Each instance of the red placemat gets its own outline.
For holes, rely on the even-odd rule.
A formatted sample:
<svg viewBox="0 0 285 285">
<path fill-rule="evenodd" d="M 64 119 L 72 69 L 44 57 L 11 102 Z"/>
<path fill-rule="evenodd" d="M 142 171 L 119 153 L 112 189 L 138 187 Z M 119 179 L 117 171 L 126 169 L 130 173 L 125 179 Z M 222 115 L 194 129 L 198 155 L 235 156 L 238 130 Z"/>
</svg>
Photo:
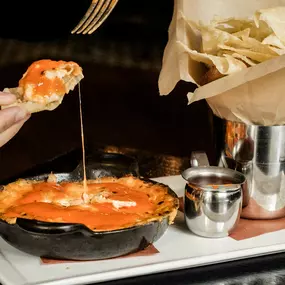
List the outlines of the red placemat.
<svg viewBox="0 0 285 285">
<path fill-rule="evenodd" d="M 237 227 L 234 231 L 230 236 L 232 238 L 239 241 L 242 240 L 255 237 L 260 235 L 285 229 L 285 218 L 276 219 L 268 220 L 254 220 L 241 218 Z M 180 205 L 179 210 L 184 213 L 184 206 L 183 197 L 179 197 Z"/>
<path fill-rule="evenodd" d="M 138 252 L 127 255 L 120 257 L 113 258 L 113 259 L 117 259 L 133 257 L 144 256 L 151 256 L 160 252 L 153 246 L 155 245 L 151 245 L 146 248 L 145 249 Z M 87 261 L 82 261 L 64 260 L 51 259 L 45 258 L 41 258 L 41 263 L 44 264 L 48 265 L 57 264 L 68 263 L 81 262 L 85 262 Z M 97 260 L 98 261 L 103 261 L 101 260 Z M 96 260 L 92 260 L 92 261 L 96 261 Z"/>
</svg>

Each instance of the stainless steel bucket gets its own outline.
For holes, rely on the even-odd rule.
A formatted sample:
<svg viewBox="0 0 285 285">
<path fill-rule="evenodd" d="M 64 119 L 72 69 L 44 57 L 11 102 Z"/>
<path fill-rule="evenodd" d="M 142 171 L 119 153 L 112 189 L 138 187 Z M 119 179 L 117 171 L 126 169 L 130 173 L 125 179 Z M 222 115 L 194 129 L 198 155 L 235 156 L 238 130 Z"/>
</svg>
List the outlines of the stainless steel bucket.
<svg viewBox="0 0 285 285">
<path fill-rule="evenodd" d="M 216 132 L 217 142 L 216 147 L 218 162 L 218 166 L 226 167 L 240 171 L 246 176 L 249 190 L 249 195 L 248 200 L 245 204 L 241 216 L 245 218 L 258 219 L 272 219 L 285 217 L 285 179 L 284 175 L 285 165 L 285 126 L 265 126 L 249 125 L 228 121 L 222 121 L 222 128 Z"/>
</svg>

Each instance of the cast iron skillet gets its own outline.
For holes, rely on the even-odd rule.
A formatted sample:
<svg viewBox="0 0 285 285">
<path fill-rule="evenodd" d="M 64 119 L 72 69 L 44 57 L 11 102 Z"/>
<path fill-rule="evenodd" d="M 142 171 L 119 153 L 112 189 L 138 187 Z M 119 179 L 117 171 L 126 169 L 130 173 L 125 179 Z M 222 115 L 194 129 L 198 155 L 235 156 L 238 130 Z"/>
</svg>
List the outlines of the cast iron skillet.
<svg viewBox="0 0 285 285">
<path fill-rule="evenodd" d="M 16 248 L 24 252 L 37 256 L 55 259 L 86 260 L 104 259 L 117 257 L 138 251 L 143 249 L 160 238 L 164 234 L 168 227 L 168 217 L 164 217 L 161 221 L 156 221 L 143 225 L 115 231 L 94 232 L 82 224 L 52 223 L 18 218 L 16 224 L 9 224 L 0 219 L 0 234 L 5 241 Z M 70 173 L 56 173 L 59 182 L 64 181 L 82 181 L 80 166 Z M 103 169 L 94 169 L 91 171 L 89 167 L 87 179 L 93 179 L 105 176 L 110 176 L 110 172 Z M 34 177 L 24 178 L 28 180 L 44 180 L 48 178 L 48 173 Z M 168 187 L 163 185 L 168 188 L 169 194 L 177 198 L 177 195 Z M 145 180 L 154 184 L 160 184 L 156 182 Z"/>
</svg>

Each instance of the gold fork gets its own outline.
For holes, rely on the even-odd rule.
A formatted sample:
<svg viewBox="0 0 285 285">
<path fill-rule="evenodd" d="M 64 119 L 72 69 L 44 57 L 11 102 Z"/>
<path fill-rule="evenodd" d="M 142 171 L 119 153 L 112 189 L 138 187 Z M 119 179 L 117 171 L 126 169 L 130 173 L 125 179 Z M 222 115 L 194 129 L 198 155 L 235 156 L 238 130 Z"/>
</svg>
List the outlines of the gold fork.
<svg viewBox="0 0 285 285">
<path fill-rule="evenodd" d="M 71 32 L 73 35 L 74 33 L 81 34 L 79 33 L 88 34 L 86 33 L 91 34 L 104 22 L 111 12 L 115 6 L 117 4 L 118 0 L 92 0 L 92 2 L 88 10 L 79 23 Z"/>
</svg>

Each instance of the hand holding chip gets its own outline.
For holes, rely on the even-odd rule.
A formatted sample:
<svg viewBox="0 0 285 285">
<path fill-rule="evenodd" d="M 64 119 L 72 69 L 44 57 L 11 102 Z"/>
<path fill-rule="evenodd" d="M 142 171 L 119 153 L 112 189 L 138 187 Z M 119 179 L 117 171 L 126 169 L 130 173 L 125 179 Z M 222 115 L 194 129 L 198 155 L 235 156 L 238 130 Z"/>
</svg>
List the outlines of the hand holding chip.
<svg viewBox="0 0 285 285">
<path fill-rule="evenodd" d="M 38 60 L 31 64 L 19 82 L 19 86 L 12 88 L 5 88 L 4 92 L 0 92 L 0 147 L 9 141 L 20 129 L 30 116 L 31 113 L 33 113 L 47 110 L 52 111 L 60 105 L 65 95 L 75 88 L 75 87 L 83 77 L 82 69 L 77 63 L 69 61 Z"/>
<path fill-rule="evenodd" d="M 28 112 L 19 107 L 14 106 L 6 109 L 0 110 L 0 147 L 1 147 L 5 144 L 18 132 L 25 122 L 29 119 L 30 115 Z M 12 104 L 16 101 L 16 97 L 14 95 L 6 93 L 0 92 L 0 106 L 3 106 Z"/>
</svg>

